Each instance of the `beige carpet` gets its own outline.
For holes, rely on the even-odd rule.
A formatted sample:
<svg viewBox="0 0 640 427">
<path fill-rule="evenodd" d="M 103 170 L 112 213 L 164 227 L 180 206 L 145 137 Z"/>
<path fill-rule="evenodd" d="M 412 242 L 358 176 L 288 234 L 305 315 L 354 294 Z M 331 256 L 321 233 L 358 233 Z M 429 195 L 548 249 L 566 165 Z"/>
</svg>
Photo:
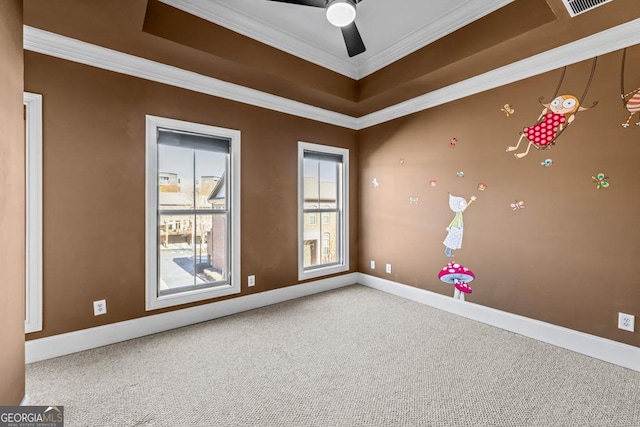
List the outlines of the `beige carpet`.
<svg viewBox="0 0 640 427">
<path fill-rule="evenodd" d="M 33 405 L 65 405 L 66 426 L 279 426 L 591 426 L 640 427 L 640 373 L 635 372 L 371 289 L 357 285 L 181 329 L 34 364 L 27 366 L 27 392 Z"/>
</svg>

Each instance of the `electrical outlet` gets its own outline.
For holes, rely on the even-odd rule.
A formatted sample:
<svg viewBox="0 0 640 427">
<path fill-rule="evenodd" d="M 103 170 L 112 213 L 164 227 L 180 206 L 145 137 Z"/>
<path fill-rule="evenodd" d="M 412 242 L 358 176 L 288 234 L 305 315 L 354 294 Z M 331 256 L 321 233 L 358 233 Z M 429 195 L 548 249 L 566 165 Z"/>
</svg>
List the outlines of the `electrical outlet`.
<svg viewBox="0 0 640 427">
<path fill-rule="evenodd" d="M 371 260 L 370 263 L 370 268 L 373 270 L 375 270 L 375 267 L 376 265 L 374 260 Z"/>
<path fill-rule="evenodd" d="M 102 299 L 104 300 L 95 301 L 93 302 L 94 308 L 94 316 L 102 315 L 107 313 L 107 309 L 106 300 Z"/>
<path fill-rule="evenodd" d="M 618 328 L 632 332 L 634 332 L 635 322 L 635 316 L 633 315 L 622 313 L 620 311 L 618 321 Z"/>
<path fill-rule="evenodd" d="M 391 274 L 392 270 L 392 268 L 391 264 L 386 264 L 386 273 Z"/>
<path fill-rule="evenodd" d="M 248 286 L 250 287 L 255 286 L 255 275 L 252 275 L 248 276 Z"/>
</svg>

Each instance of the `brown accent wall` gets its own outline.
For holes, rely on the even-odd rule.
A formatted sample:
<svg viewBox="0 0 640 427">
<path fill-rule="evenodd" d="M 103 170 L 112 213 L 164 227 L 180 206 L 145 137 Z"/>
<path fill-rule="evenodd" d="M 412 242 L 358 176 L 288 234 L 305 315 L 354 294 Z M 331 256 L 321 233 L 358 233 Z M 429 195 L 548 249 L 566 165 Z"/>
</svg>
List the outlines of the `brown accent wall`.
<svg viewBox="0 0 640 427">
<path fill-rule="evenodd" d="M 297 284 L 297 142 L 301 140 L 350 148 L 352 159 L 350 180 L 357 186 L 358 156 L 357 135 L 354 131 L 86 66 L 30 52 L 25 52 L 25 85 L 27 90 L 43 94 L 44 242 L 44 331 L 28 335 L 28 340 L 154 314 L 161 311 L 145 312 L 145 114 L 241 130 L 241 161 L 242 295 Z M 358 192 L 353 192 L 351 198 L 351 271 L 357 271 Z M 108 314 L 94 318 L 92 300 L 107 299 Z M 246 276 L 256 274 L 256 287 L 245 288 Z"/>
<path fill-rule="evenodd" d="M 360 219 L 360 271 L 452 297 L 453 287 L 438 280 L 438 273 L 449 261 L 459 262 L 477 274 L 468 301 L 640 347 L 640 335 L 616 329 L 618 311 L 640 316 L 640 286 L 635 272 L 640 254 L 640 225 L 638 219 L 640 183 L 640 127 L 633 124 L 640 121 L 636 113 L 628 129 L 621 127 L 629 115 L 620 100 L 621 50 L 599 58 L 592 84 L 584 103 L 587 107 L 597 100 L 598 106 L 577 114 L 574 123 L 560 136 L 552 150 L 533 150 L 525 157 L 517 160 L 512 154 L 523 152 L 526 144 L 510 154 L 504 150 L 517 142 L 520 130 L 535 123 L 543 108 L 537 101 L 542 96 L 549 103 L 562 72 L 557 70 L 360 131 L 361 214 Z M 448 193 L 467 198 L 478 196 L 464 213 L 464 240 L 452 259 L 444 256 L 445 229 L 454 217 L 448 203 Z M 592 66 L 591 60 L 569 66 L 560 93 L 582 95 Z M 640 86 L 640 45 L 628 49 L 625 86 L 627 92 Z M 597 189 L 591 177 L 603 171 L 609 178 L 610 188 Z M 367 268 L 372 258 L 380 266 L 391 262 L 393 274 Z M 513 211 L 509 204 L 523 200 L 526 208 Z M 516 112 L 508 117 L 501 109 L 508 102 Z M 548 157 L 554 161 L 550 168 L 540 165 Z M 460 140 L 453 148 L 448 145 L 453 136 Z M 476 189 L 480 181 L 488 186 L 484 192 Z M 409 197 L 418 197 L 418 204 L 410 204 Z M 435 188 L 428 185 L 431 179 L 438 180 Z M 378 179 L 379 187 L 371 185 L 372 178 Z M 456 177 L 461 170 L 465 177 Z"/>
<path fill-rule="evenodd" d="M 18 405 L 24 396 L 25 388 L 24 372 L 25 284 L 25 166 L 23 105 L 22 4 L 21 0 L 8 0 L 0 2 L 0 106 L 0 128 L 2 132 L 0 143 L 0 239 L 4 243 L 0 263 L 0 405 Z"/>
</svg>

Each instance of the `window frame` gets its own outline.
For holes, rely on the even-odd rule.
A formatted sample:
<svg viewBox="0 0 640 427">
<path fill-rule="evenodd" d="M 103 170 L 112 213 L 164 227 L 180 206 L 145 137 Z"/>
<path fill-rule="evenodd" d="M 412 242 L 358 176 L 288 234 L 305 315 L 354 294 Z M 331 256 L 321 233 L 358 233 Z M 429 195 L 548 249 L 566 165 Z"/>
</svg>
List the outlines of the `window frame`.
<svg viewBox="0 0 640 427">
<path fill-rule="evenodd" d="M 298 146 L 298 280 L 305 280 L 348 271 L 349 267 L 349 155 L 349 150 L 345 148 L 330 146 L 307 142 L 299 141 Z M 313 152 L 322 154 L 342 156 L 341 170 L 339 178 L 337 203 L 338 227 L 339 235 L 336 239 L 336 246 L 339 246 L 340 259 L 335 263 L 304 268 L 304 248 L 305 244 L 304 233 L 304 216 L 305 212 L 304 205 L 304 152 Z M 318 223 L 322 223 L 321 219 Z"/>
<path fill-rule="evenodd" d="M 216 298 L 241 292 L 240 261 L 240 183 L 240 161 L 241 135 L 240 131 L 150 115 L 146 115 L 146 166 L 145 187 L 146 197 L 145 258 L 146 262 L 145 287 L 146 309 L 148 311 Z M 159 218 L 158 193 L 159 183 L 157 163 L 158 155 L 157 137 L 159 128 L 209 135 L 230 140 L 227 186 L 229 217 L 229 242 L 228 257 L 229 261 L 228 284 L 198 289 L 191 289 L 163 295 L 158 294 L 159 266 L 158 241 L 158 224 Z"/>
<path fill-rule="evenodd" d="M 26 183 L 26 257 L 25 268 L 26 272 L 25 283 L 25 333 L 37 332 L 43 330 L 43 276 L 42 267 L 43 263 L 42 226 L 42 127 L 43 120 L 42 107 L 42 95 L 23 91 L 23 103 L 25 110 L 25 117 L 26 169 L 25 173 Z"/>
</svg>

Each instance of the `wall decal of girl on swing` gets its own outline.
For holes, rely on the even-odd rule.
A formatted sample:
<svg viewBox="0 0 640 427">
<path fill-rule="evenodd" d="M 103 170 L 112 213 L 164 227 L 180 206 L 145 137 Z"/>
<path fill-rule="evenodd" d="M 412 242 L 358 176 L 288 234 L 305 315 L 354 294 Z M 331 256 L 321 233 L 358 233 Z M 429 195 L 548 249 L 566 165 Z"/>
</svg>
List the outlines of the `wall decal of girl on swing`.
<svg viewBox="0 0 640 427">
<path fill-rule="evenodd" d="M 538 98 L 543 107 L 544 107 L 535 125 L 524 128 L 516 145 L 507 147 L 506 152 L 516 151 L 526 137 L 528 143 L 525 153 L 514 153 L 514 156 L 519 159 L 527 155 L 532 145 L 537 149 L 548 149 L 555 145 L 557 139 L 562 133 L 575 119 L 577 113 L 590 109 L 597 105 L 597 100 L 592 106 L 587 108 L 581 106 L 591 84 L 595 70 L 597 60 L 597 56 L 593 61 L 592 67 L 589 79 L 584 92 L 580 99 L 573 95 L 568 94 L 558 96 L 566 71 L 566 65 L 563 69 L 559 84 L 552 98 L 551 102 L 546 104 L 542 102 L 543 98 Z"/>
</svg>

